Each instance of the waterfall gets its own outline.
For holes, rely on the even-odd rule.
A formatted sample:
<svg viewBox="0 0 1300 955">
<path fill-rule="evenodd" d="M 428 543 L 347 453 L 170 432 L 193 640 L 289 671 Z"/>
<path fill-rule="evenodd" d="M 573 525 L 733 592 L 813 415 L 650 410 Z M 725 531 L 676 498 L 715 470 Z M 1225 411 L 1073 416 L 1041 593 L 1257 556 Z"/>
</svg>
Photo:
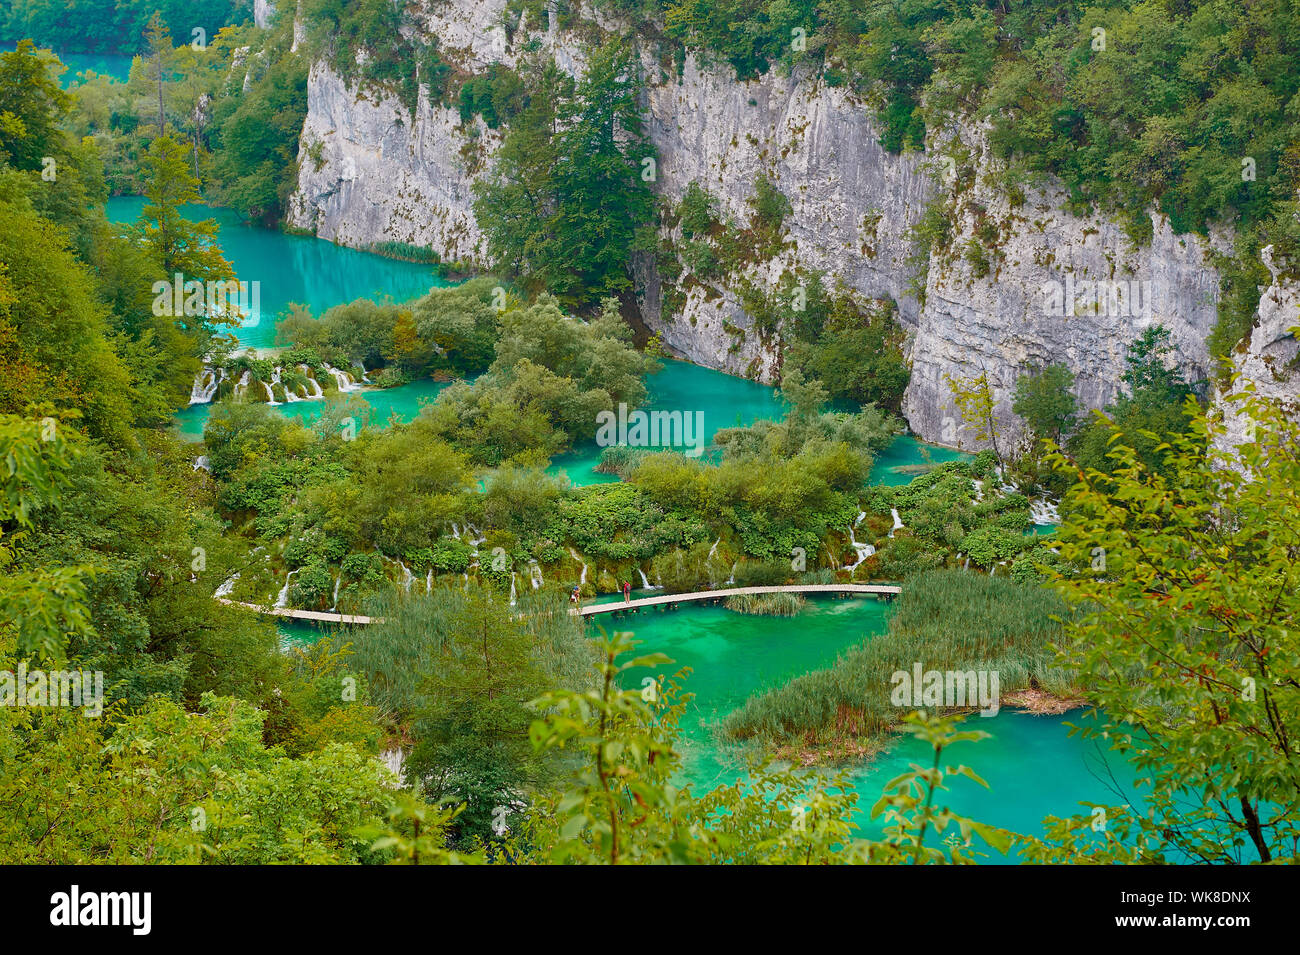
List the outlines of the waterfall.
<svg viewBox="0 0 1300 955">
<path fill-rule="evenodd" d="M 544 582 L 541 570 L 536 560 L 530 560 L 529 565 L 530 581 L 533 589 L 536 590 L 540 589 Z"/>
<path fill-rule="evenodd" d="M 413 583 L 414 578 L 412 573 L 408 567 L 398 558 L 396 562 L 403 574 L 402 583 L 404 590 L 409 593 Z"/>
<path fill-rule="evenodd" d="M 261 382 L 266 392 L 268 405 L 279 405 L 280 403 L 275 400 L 273 390 L 270 383 L 265 382 Z"/>
<path fill-rule="evenodd" d="M 334 377 L 337 387 L 340 392 L 348 392 L 361 390 L 361 386 L 353 382 L 351 376 L 345 371 L 335 368 L 329 364 L 325 364 L 325 369 L 330 375 Z"/>
<path fill-rule="evenodd" d="M 195 460 L 192 466 L 194 471 L 203 470 L 208 471 L 210 474 L 211 470 L 209 456 L 205 455 L 200 455 Z"/>
<path fill-rule="evenodd" d="M 282 378 L 282 366 L 276 366 L 273 371 L 272 376 L 272 385 L 281 385 L 285 396 L 285 403 L 292 403 L 302 400 L 300 396 L 290 387 L 284 384 Z"/>
<path fill-rule="evenodd" d="M 339 590 L 341 585 L 342 573 L 341 573 L 335 578 L 332 597 L 331 611 L 337 611 Z"/>
<path fill-rule="evenodd" d="M 400 780 L 402 779 L 404 766 L 404 751 L 399 747 L 387 750 L 380 754 L 380 760 L 388 770 L 389 770 Z"/>
<path fill-rule="evenodd" d="M 223 373 L 206 367 L 196 375 L 192 388 L 189 404 L 208 403 L 212 401 L 218 388 Z"/>
<path fill-rule="evenodd" d="M 738 561 L 732 565 L 729 578 L 723 583 L 726 585 L 735 585 L 735 579 L 734 577 L 735 571 L 738 565 Z"/>
<path fill-rule="evenodd" d="M 894 537 L 896 530 L 904 528 L 904 525 L 896 508 L 891 508 L 891 513 L 894 522 L 893 526 L 889 532 L 889 537 Z"/>
<path fill-rule="evenodd" d="M 972 485 L 975 492 L 975 500 L 981 503 L 984 499 L 984 482 L 976 479 L 972 479 Z"/>
<path fill-rule="evenodd" d="M 433 580 L 433 569 L 431 565 L 427 573 L 426 580 L 426 593 L 431 593 Z"/>
<path fill-rule="evenodd" d="M 580 577 L 579 586 L 585 585 L 587 576 L 588 568 L 587 564 L 583 561 L 578 553 L 570 546 L 569 552 L 574 559 L 582 565 Z"/>
<path fill-rule="evenodd" d="M 1035 525 L 1056 524 L 1060 523 L 1060 516 L 1058 506 L 1045 498 L 1030 501 L 1031 520 Z"/>
<path fill-rule="evenodd" d="M 236 384 L 234 390 L 234 395 L 237 400 L 243 400 L 246 394 L 249 382 L 251 378 L 251 372 L 246 369 Z"/>
<path fill-rule="evenodd" d="M 513 570 L 511 573 L 511 583 L 509 603 L 512 608 L 516 603 L 516 575 Z"/>
<path fill-rule="evenodd" d="M 308 399 L 314 399 L 323 398 L 323 391 L 318 381 L 316 380 L 312 371 L 306 364 L 299 364 L 297 367 L 305 376 L 311 387 L 312 393 L 308 395 Z"/>
<path fill-rule="evenodd" d="M 714 543 L 708 553 L 706 560 L 711 560 L 715 555 L 718 546 L 720 542 L 720 536 Z"/>
<path fill-rule="evenodd" d="M 224 581 L 216 590 L 213 596 L 217 599 L 226 599 L 233 590 L 236 583 L 239 580 L 240 574 L 236 573 Z"/>
<path fill-rule="evenodd" d="M 849 530 L 850 543 L 856 553 L 856 560 L 843 568 L 852 575 L 854 570 L 866 559 L 875 554 L 876 550 L 873 544 L 856 542 L 855 527 L 865 516 L 865 512 L 861 512 Z"/>
<path fill-rule="evenodd" d="M 276 599 L 274 606 L 276 608 L 283 608 L 287 607 L 291 579 L 298 571 L 294 570 L 287 573 L 285 582 Z"/>
<path fill-rule="evenodd" d="M 648 580 L 643 570 L 639 567 L 637 568 L 642 581 L 644 589 L 662 589 L 661 586 L 652 585 Z"/>
</svg>

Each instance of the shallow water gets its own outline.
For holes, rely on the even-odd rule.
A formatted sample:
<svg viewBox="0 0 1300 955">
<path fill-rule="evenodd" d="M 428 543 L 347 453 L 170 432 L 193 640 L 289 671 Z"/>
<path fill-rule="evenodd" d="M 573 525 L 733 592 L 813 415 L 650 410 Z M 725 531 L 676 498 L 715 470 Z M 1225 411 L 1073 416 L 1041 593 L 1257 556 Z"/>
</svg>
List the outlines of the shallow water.
<svg viewBox="0 0 1300 955">
<path fill-rule="evenodd" d="M 842 651 L 884 631 L 890 605 L 870 598 L 812 598 L 796 618 L 743 615 L 710 605 L 660 612 L 648 610 L 604 620 L 605 629 L 633 631 L 642 652 L 663 652 L 676 662 L 665 674 L 689 665 L 693 671 L 682 687 L 694 696 L 682 724 L 682 781 L 691 783 L 698 793 L 739 780 L 747 773 L 743 750 L 718 743 L 709 727 L 741 705 L 754 692 L 783 684 L 794 676 L 831 665 Z M 967 763 L 990 784 L 987 790 L 964 778 L 950 784 L 951 792 L 942 803 L 970 818 L 1025 834 L 1042 835 L 1045 816 L 1087 813 L 1081 801 L 1117 803 L 1133 796 L 1134 770 L 1113 754 L 1100 752 L 1093 743 L 1069 737 L 1066 723 L 1078 721 L 1082 714 L 1043 717 L 1006 710 L 993 717 L 970 716 L 966 727 L 991 733 L 991 739 L 953 744 L 947 764 Z M 852 783 L 859 797 L 855 819 L 865 836 L 878 835 L 882 826 L 868 818 L 883 784 L 920 761 L 928 765 L 930 750 L 909 737 L 902 737 L 889 750 L 851 772 Z M 626 685 L 636 687 L 649 671 L 629 673 Z M 1123 797 L 1112 791 L 1111 773 L 1123 785 Z M 989 861 L 1006 861 L 990 852 Z"/>
</svg>

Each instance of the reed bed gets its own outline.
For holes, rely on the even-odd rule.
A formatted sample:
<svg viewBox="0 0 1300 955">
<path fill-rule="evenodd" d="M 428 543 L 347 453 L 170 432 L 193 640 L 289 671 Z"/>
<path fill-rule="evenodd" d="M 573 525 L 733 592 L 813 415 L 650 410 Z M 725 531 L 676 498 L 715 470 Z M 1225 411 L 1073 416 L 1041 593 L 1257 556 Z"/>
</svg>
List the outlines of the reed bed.
<svg viewBox="0 0 1300 955">
<path fill-rule="evenodd" d="M 803 595 L 794 593 L 768 593 L 739 595 L 727 598 L 724 604 L 726 609 L 745 614 L 779 616 L 794 616 L 804 608 L 805 602 Z"/>
<path fill-rule="evenodd" d="M 887 631 L 842 654 L 833 666 L 797 677 L 782 686 L 757 693 L 722 722 L 721 733 L 732 740 L 762 739 L 778 745 L 821 745 L 889 734 L 908 710 L 892 704 L 895 671 L 911 672 L 918 661 L 924 670 L 998 671 L 1001 696 L 1023 689 L 1039 689 L 1058 696 L 1077 696 L 1074 674 L 1053 667 L 1054 645 L 1063 641 L 1062 621 L 1071 615 L 1063 601 L 1044 587 L 954 570 L 938 570 L 909 577 Z"/>
</svg>

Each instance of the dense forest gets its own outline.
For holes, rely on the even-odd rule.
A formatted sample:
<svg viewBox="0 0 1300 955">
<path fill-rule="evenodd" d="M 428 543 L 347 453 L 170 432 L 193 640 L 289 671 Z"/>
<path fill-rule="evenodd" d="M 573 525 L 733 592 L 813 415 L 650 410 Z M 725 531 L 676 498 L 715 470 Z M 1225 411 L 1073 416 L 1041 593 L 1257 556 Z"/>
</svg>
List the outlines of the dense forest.
<svg viewBox="0 0 1300 955">
<path fill-rule="evenodd" d="M 1182 231 L 1236 228 L 1211 353 L 1224 359 L 1250 331 L 1261 293 L 1260 247 L 1294 250 L 1300 167 L 1298 11 L 1286 0 L 1249 4 L 783 0 L 597 0 L 628 32 L 598 38 L 577 78 L 535 49 L 518 66 L 468 75 L 409 27 L 412 7 L 383 0 L 303 0 L 297 48 L 290 16 L 255 28 L 248 4 L 18 0 L 0 18 L 0 151 L 0 701 L 0 861 L 8 863 L 664 863 L 885 864 L 989 861 L 1150 864 L 1294 861 L 1300 846 L 1295 757 L 1300 464 L 1295 419 L 1264 398 L 1237 397 L 1252 423 L 1246 443 L 1230 446 L 1213 386 L 1179 372 L 1169 331 L 1156 323 L 1124 345 L 1124 380 L 1105 408 L 1083 408 L 1065 362 L 1023 367 L 1014 391 L 1020 438 L 1001 435 L 986 376 L 947 380 L 979 451 L 906 465 L 892 484 L 873 476 L 906 431 L 907 341 L 893 302 L 860 300 L 832 275 L 788 275 L 773 289 L 737 282 L 736 293 L 762 333 L 780 339 L 779 414 L 718 429 L 698 456 L 653 445 L 601 447 L 597 483 L 575 484 L 556 463 L 593 445 L 594 421 L 649 408 L 670 355 L 633 325 L 637 255 L 725 284 L 784 245 L 790 199 L 760 177 L 741 221 L 698 184 L 668 203 L 641 173 L 654 158 L 634 37 L 671 65 L 690 51 L 744 79 L 806 69 L 870 102 L 888 150 L 921 150 L 955 115 L 984 121 L 1009 182 L 1055 176 L 1075 204 L 1123 217 L 1140 243 L 1154 207 Z M 224 207 L 265 228 L 282 228 L 301 164 L 320 161 L 301 141 L 310 64 L 327 57 L 348 79 L 443 103 L 501 138 L 494 165 L 472 190 L 491 266 L 477 269 L 398 242 L 369 250 L 429 266 L 429 291 L 404 301 L 367 294 L 319 310 L 297 302 L 275 317 L 275 348 L 244 348 L 238 314 L 223 308 L 159 309 L 157 283 L 237 281 L 217 224 L 194 207 Z M 815 670 L 784 676 L 710 721 L 708 737 L 747 763 L 744 785 L 683 785 L 694 674 L 634 639 L 636 615 L 605 629 L 570 611 L 641 581 L 666 593 L 867 583 L 902 585 L 886 624 Z M 980 745 L 959 764 L 948 748 L 988 738 L 968 706 L 899 706 L 887 677 L 920 661 L 937 670 L 996 670 L 1006 706 L 1088 710 L 1080 732 L 1132 763 L 1144 783 L 1121 804 L 1067 805 L 1031 833 L 1013 831 L 947 808 L 954 783 L 980 777 Z M 101 713 L 19 702 L 16 672 L 96 674 Z M 65 89 L 62 63 L 43 48 L 139 54 L 125 82 L 91 76 Z M 261 608 L 370 617 L 291 648 Z M 908 739 L 928 756 L 878 792 L 859 791 L 851 770 Z M 422 383 L 439 388 L 409 419 L 380 420 L 365 396 Z M 805 597 L 783 593 L 731 597 L 729 614 L 798 617 Z M 584 30 L 576 4 L 512 0 L 510 11 Z M 182 441 L 172 424 L 205 387 L 211 403 L 200 446 Z M 143 196 L 137 222 L 109 221 L 107 200 Z M 808 297 L 793 318 L 780 307 L 797 285 Z M 1093 59 L 1099 21 L 1116 55 Z M 283 413 L 298 402 L 317 402 L 313 418 Z M 942 241 L 933 218 L 917 241 Z"/>
</svg>

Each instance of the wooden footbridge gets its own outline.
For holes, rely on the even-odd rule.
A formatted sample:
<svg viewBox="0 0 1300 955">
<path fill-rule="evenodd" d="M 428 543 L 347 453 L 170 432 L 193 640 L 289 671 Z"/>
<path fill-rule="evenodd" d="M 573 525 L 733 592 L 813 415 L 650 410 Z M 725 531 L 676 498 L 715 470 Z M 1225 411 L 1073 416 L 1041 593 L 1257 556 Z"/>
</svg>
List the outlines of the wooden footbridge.
<svg viewBox="0 0 1300 955">
<path fill-rule="evenodd" d="M 901 594 L 900 586 L 846 583 L 744 587 L 684 593 L 663 594 L 626 601 L 617 600 L 570 609 L 570 613 L 586 618 L 601 614 L 625 612 L 653 606 L 674 607 L 679 604 L 706 601 L 719 601 L 736 596 L 788 593 L 807 594 L 829 593 L 847 595 L 870 595 L 892 597 Z M 264 614 L 313 622 L 364 625 L 383 622 L 383 618 L 358 615 L 265 606 L 234 601 L 224 598 L 216 598 L 219 602 Z"/>
</svg>

